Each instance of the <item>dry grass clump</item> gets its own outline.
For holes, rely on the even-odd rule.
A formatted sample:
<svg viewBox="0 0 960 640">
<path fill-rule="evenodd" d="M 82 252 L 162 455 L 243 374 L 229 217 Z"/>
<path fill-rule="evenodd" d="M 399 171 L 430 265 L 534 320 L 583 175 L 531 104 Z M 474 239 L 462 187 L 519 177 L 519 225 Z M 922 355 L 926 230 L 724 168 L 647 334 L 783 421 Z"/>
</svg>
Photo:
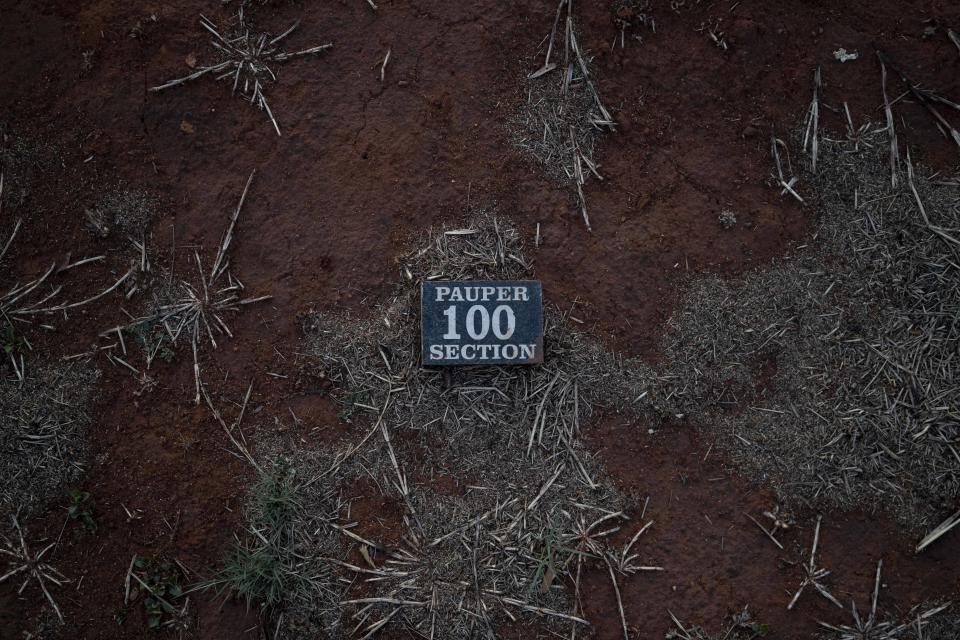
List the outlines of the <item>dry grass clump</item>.
<svg viewBox="0 0 960 640">
<path fill-rule="evenodd" d="M 0 575 L 0 585 L 8 580 L 20 582 L 17 594 L 21 595 L 31 583 L 36 583 L 60 622 L 63 623 L 63 616 L 49 589 L 52 585 L 60 586 L 70 581 L 44 557 L 56 546 L 58 541 L 54 541 L 38 551 L 31 549 L 32 545 L 27 542 L 24 532 L 16 515 L 11 514 L 10 519 L 12 525 L 10 538 L 0 533 L 0 557 L 5 557 L 7 566 L 6 571 Z"/>
<path fill-rule="evenodd" d="M 193 73 L 151 88 L 150 91 L 155 92 L 180 85 L 209 74 L 219 81 L 224 79 L 231 84 L 231 91 L 266 113 L 279 137 L 280 129 L 267 101 L 264 91 L 265 86 L 276 82 L 277 76 L 273 69 L 288 60 L 309 55 L 315 55 L 332 48 L 332 44 L 319 45 L 294 52 L 285 52 L 279 44 L 299 27 L 299 20 L 278 36 L 267 32 L 253 32 L 247 20 L 245 9 L 248 3 L 240 2 L 234 22 L 227 29 L 223 29 L 204 16 L 200 16 L 201 26 L 214 37 L 210 42 L 219 61 L 201 66 Z"/>
<path fill-rule="evenodd" d="M 561 93 L 562 79 L 555 75 L 545 75 L 528 81 L 526 102 L 515 120 L 514 143 L 533 157 L 549 177 L 562 184 L 574 184 L 576 169 L 576 158 L 579 152 L 592 161 L 595 145 L 604 133 L 603 129 L 593 125 L 593 97 L 581 87 Z"/>
<path fill-rule="evenodd" d="M 904 638 L 906 640 L 956 640 L 958 631 L 960 627 L 960 612 L 953 610 L 947 613 L 943 613 L 932 618 L 921 618 L 917 616 L 911 616 L 910 621 L 905 624 L 906 628 Z"/>
<path fill-rule="evenodd" d="M 208 343 L 216 350 L 219 342 L 233 335 L 225 319 L 248 305 L 266 300 L 271 296 L 244 297 L 244 284 L 230 272 L 229 250 L 236 224 L 255 174 L 254 170 L 248 178 L 238 204 L 231 217 L 209 271 L 204 266 L 198 251 L 194 251 L 195 277 L 176 282 L 170 277 L 153 289 L 151 302 L 147 306 L 145 314 L 126 325 L 114 327 L 102 335 L 116 333 L 125 356 L 126 346 L 123 340 L 123 333 L 132 335 L 144 350 L 147 370 L 159 354 L 165 359 L 172 358 L 176 347 L 187 341 L 192 350 L 195 384 L 195 402 L 199 405 L 201 397 L 201 375 L 198 352 Z M 141 373 L 128 365 L 136 373 Z"/>
<path fill-rule="evenodd" d="M 723 209 L 718 216 L 718 220 L 724 229 L 732 229 L 737 223 L 737 218 L 735 213 L 728 209 Z"/>
<path fill-rule="evenodd" d="M 8 521 L 8 514 L 20 511 L 25 514 L 45 504 L 53 497 L 61 495 L 68 484 L 75 481 L 83 471 L 82 462 L 86 451 L 85 434 L 90 422 L 87 408 L 92 391 L 100 375 L 95 368 L 77 363 L 51 363 L 28 368 L 23 380 L 7 375 L 0 378 L 0 474 L 3 478 L 0 488 L 0 519 Z"/>
<path fill-rule="evenodd" d="M 661 400 L 715 430 L 736 464 L 760 481 L 772 483 L 788 499 L 844 508 L 870 506 L 894 514 L 903 524 L 917 529 L 929 526 L 960 494 L 960 392 L 957 354 L 960 347 L 960 203 L 958 184 L 918 175 L 892 186 L 887 164 L 885 130 L 867 127 L 845 140 L 820 139 L 816 173 L 805 155 L 801 181 L 820 214 L 813 241 L 773 268 L 730 282 L 710 278 L 693 284 L 664 344 L 672 382 L 665 387 Z"/>
<path fill-rule="evenodd" d="M 851 610 L 851 621 L 847 624 L 832 625 L 821 623 L 827 631 L 817 635 L 825 640 L 956 640 L 959 621 L 957 614 L 941 615 L 949 604 L 924 610 L 919 607 L 910 612 L 903 622 L 879 619 L 874 611 L 868 615 L 857 611 L 855 604 Z"/>
<path fill-rule="evenodd" d="M 669 4 L 672 11 L 679 13 L 682 10 L 686 10 L 693 9 L 701 5 L 702 0 L 670 0 Z"/>
<path fill-rule="evenodd" d="M 23 381 L 26 374 L 24 352 L 33 348 L 24 333 L 23 328 L 38 322 L 40 317 L 63 313 L 65 320 L 69 310 L 87 305 L 107 295 L 119 287 L 135 270 L 134 266 L 112 285 L 99 293 L 75 302 L 66 303 L 60 302 L 63 285 L 53 285 L 57 275 L 73 268 L 100 261 L 105 256 L 95 256 L 81 259 L 59 266 L 53 262 L 43 273 L 24 280 L 15 280 L 14 270 L 5 261 L 21 230 L 23 219 L 18 217 L 10 230 L 0 237 L 0 264 L 3 268 L 0 272 L 0 343 L 3 354 L 0 363 L 0 376 L 4 375 L 6 364 L 10 364 L 18 380 Z M 3 210 L 6 174 L 0 169 L 0 215 Z M 56 328 L 51 324 L 47 323 L 40 325 L 49 330 Z"/>
<path fill-rule="evenodd" d="M 136 190 L 117 189 L 106 193 L 93 208 L 85 212 L 91 232 L 104 239 L 116 230 L 132 239 L 142 241 L 148 227 L 158 208 L 158 201 L 148 193 Z"/>
<path fill-rule="evenodd" d="M 25 203 L 32 193 L 37 171 L 42 171 L 53 166 L 57 157 L 57 152 L 53 146 L 43 141 L 11 135 L 5 125 L 0 124 L 0 172 L 5 174 L 5 188 L 7 203 L 12 209 L 16 209 Z"/>
<path fill-rule="evenodd" d="M 637 528 L 628 544 L 614 549 L 606 539 L 625 525 L 631 504 L 611 486 L 602 469 L 581 443 L 582 430 L 597 408 L 612 411 L 630 408 L 646 389 L 645 369 L 633 369 L 569 327 L 557 311 L 547 313 L 544 364 L 530 367 L 476 366 L 445 372 L 420 366 L 417 291 L 423 278 L 515 278 L 530 274 L 518 231 L 498 218 L 480 212 L 465 228 L 432 230 L 421 238 L 417 249 L 401 259 L 402 283 L 391 301 L 363 320 L 319 314 L 305 321 L 306 355 L 315 359 L 317 371 L 334 383 L 344 416 L 357 426 L 335 451 L 315 452 L 285 445 L 260 447 L 259 455 L 290 466 L 297 505 L 294 529 L 303 533 L 292 548 L 302 575 L 319 576 L 313 600 L 292 595 L 277 606 L 277 628 L 281 638 L 303 637 L 337 625 L 360 638 L 385 629 L 405 629 L 440 640 L 494 634 L 499 623 L 525 615 L 542 616 L 544 624 L 558 628 L 587 625 L 580 608 L 579 578 L 585 562 L 599 563 L 616 584 L 632 573 L 661 568 L 642 565 L 640 538 L 653 522 Z M 346 496 L 359 481 L 374 487 L 403 507 L 401 541 L 395 544 L 358 535 Z M 458 477 L 462 492 L 441 491 L 430 479 L 442 475 Z M 364 560 L 346 560 L 353 550 Z"/>
<path fill-rule="evenodd" d="M 611 115 L 602 102 L 590 72 L 591 58 L 581 50 L 573 16 L 572 0 L 560 0 L 550 36 L 543 66 L 528 75 L 527 99 L 511 123 L 514 144 L 535 159 L 549 177 L 576 190 L 584 223 L 590 228 L 583 187 L 590 175 L 603 179 L 594 160 L 594 146 L 603 133 L 614 130 L 615 124 Z"/>
</svg>

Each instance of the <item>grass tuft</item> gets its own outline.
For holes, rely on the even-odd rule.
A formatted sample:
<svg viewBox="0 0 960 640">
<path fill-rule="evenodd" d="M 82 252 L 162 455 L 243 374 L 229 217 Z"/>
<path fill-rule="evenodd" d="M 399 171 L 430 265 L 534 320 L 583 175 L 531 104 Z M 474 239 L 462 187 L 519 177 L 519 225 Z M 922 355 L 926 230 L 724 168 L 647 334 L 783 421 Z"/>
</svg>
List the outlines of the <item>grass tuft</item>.
<svg viewBox="0 0 960 640">
<path fill-rule="evenodd" d="M 303 526 L 308 520 L 298 499 L 298 491 L 288 470 L 275 466 L 260 475 L 248 493 L 247 530 L 243 540 L 237 539 L 219 574 L 202 586 L 230 592 L 242 598 L 249 608 L 255 604 L 271 614 L 281 603 L 311 598 L 317 584 L 325 578 L 322 574 L 308 574 L 303 571 L 304 558 L 299 552 L 302 536 L 309 533 Z"/>
<path fill-rule="evenodd" d="M 273 607 L 289 596 L 291 576 L 287 574 L 281 552 L 272 544 L 255 544 L 250 546 L 237 542 L 233 554 L 225 564 L 220 577 L 223 586 L 234 592 L 245 600 L 248 608 L 256 602 L 265 607 Z"/>
</svg>

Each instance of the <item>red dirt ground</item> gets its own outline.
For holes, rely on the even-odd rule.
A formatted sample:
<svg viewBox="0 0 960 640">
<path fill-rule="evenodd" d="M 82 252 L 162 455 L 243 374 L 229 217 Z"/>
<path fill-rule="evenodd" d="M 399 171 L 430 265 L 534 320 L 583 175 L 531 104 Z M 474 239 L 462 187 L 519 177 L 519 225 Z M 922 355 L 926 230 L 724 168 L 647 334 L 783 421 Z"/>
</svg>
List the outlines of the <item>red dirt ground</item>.
<svg viewBox="0 0 960 640">
<path fill-rule="evenodd" d="M 504 126 L 523 99 L 523 79 L 556 11 L 554 2 L 381 0 L 375 14 L 363 0 L 276 2 L 252 10 L 255 23 L 276 32 L 303 18 L 289 47 L 334 42 L 329 54 L 285 64 L 268 96 L 284 135 L 277 138 L 265 117 L 210 80 L 151 94 L 145 88 L 188 73 L 187 56 L 204 61 L 209 49 L 197 17 L 226 20 L 236 4 L 108 0 L 0 0 L 0 116 L 14 136 L 53 143 L 60 166 L 41 172 L 25 207 L 4 209 L 3 226 L 22 215 L 25 226 L 7 262 L 28 275 L 55 259 L 103 252 L 83 227 L 83 210 L 119 181 L 162 197 L 165 214 L 153 226 L 154 263 L 187 268 L 194 247 L 215 248 L 250 170 L 258 170 L 234 239 L 232 268 L 251 294 L 274 297 L 232 320 L 235 337 L 202 357 L 203 376 L 230 417 L 251 378 L 256 384 L 245 425 L 286 429 L 290 406 L 305 424 L 303 439 L 316 444 L 345 431 L 323 386 L 299 372 L 297 316 L 311 309 L 363 311 L 388 292 L 397 274 L 393 259 L 411 234 L 458 215 L 469 202 L 509 215 L 530 237 L 539 222 L 544 241 L 535 258 L 547 297 L 606 336 L 611 346 L 654 361 L 660 333 L 685 280 L 697 272 L 736 274 L 767 263 L 803 240 L 810 214 L 769 187 L 768 131 L 792 126 L 807 107 L 814 65 L 823 64 L 824 101 L 835 108 L 848 100 L 855 122 L 881 119 L 879 73 L 870 45 L 883 46 L 916 80 L 958 99 L 957 51 L 944 35 L 944 25 L 960 26 L 960 8 L 949 2 L 691 2 L 674 13 L 664 1 L 654 8 L 658 32 L 610 52 L 617 31 L 608 2 L 578 2 L 582 44 L 596 55 L 596 77 L 606 104 L 615 110 L 619 131 L 601 144 L 597 154 L 606 182 L 587 185 L 594 234 L 585 231 L 568 191 L 550 182 L 511 146 Z M 194 407 L 190 354 L 182 353 L 151 371 L 159 386 L 138 398 L 132 375 L 99 359 L 105 375 L 94 408 L 91 457 L 83 487 L 95 497 L 99 530 L 90 535 L 68 526 L 54 563 L 75 582 L 56 592 L 68 622 L 63 638 L 149 638 L 138 606 L 119 627 L 113 615 L 122 606 L 124 573 L 134 552 L 175 557 L 201 576 L 215 568 L 239 523 L 247 469 L 227 452 L 222 432 L 205 407 Z M 687 426 L 674 424 L 651 436 L 646 426 L 607 419 L 590 436 L 618 483 L 652 497 L 648 515 L 657 521 L 642 545 L 643 560 L 668 570 L 630 578 L 622 587 L 629 622 L 637 638 L 662 638 L 672 610 L 681 620 L 714 626 L 744 604 L 780 638 L 806 638 L 819 620 L 840 621 L 839 611 L 807 592 L 792 613 L 784 608 L 801 576 L 743 515 L 773 505 L 773 497 L 732 475 Z M 950 534 L 921 556 L 911 555 L 912 539 L 878 516 L 826 514 L 821 557 L 840 599 L 866 603 L 876 559 L 885 559 L 884 611 L 903 611 L 923 600 L 960 596 L 960 533 Z M 36 350 L 52 358 L 87 350 L 101 331 L 125 319 L 113 303 L 89 307 L 51 333 L 30 334 Z M 918 106 L 898 104 L 899 131 L 923 162 L 941 169 L 956 165 L 956 153 Z M 201 618 L 193 638 L 262 638 L 255 613 L 193 593 Z M 0 638 L 20 638 L 32 627 L 40 597 L 32 586 L 21 598 L 0 586 Z M 612 590 L 604 571 L 589 574 L 587 608 L 599 638 L 620 638 Z M 98 264 L 65 278 L 72 296 L 94 293 L 126 269 L 118 242 L 109 269 Z M 26 524 L 36 537 L 56 537 L 64 512 L 56 508 Z M 801 513 L 800 524 L 783 538 L 788 551 L 809 545 L 814 515 Z M 725 30 L 732 50 L 720 51 L 699 29 L 704 23 Z M 716 216 L 724 207 L 735 211 L 741 224 L 723 231 Z M 831 54 L 837 47 L 860 51 L 861 60 L 840 65 Z M 377 68 L 388 48 L 393 50 L 383 85 Z M 826 109 L 825 124 L 839 129 L 844 121 Z M 924 38 L 925 19 L 936 20 L 937 32 Z M 93 50 L 91 69 L 81 67 L 82 52 Z M 143 512 L 131 521 L 123 508 Z"/>
</svg>

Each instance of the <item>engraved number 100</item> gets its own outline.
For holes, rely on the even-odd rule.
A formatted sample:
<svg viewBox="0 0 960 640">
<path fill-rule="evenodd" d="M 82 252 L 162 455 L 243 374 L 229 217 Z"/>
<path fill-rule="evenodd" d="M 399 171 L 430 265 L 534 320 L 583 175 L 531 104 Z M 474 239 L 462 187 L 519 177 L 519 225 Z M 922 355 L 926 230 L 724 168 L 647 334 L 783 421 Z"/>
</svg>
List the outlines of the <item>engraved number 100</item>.
<svg viewBox="0 0 960 640">
<path fill-rule="evenodd" d="M 496 337 L 501 340 L 505 340 L 511 337 L 515 330 L 516 319 L 513 311 L 508 305 L 500 305 L 494 308 L 492 315 L 481 305 L 473 305 L 467 311 L 465 321 L 465 327 L 468 334 L 473 340 L 482 340 L 487 336 L 491 329 Z M 442 337 L 446 340 L 459 340 L 461 336 L 457 329 L 457 313 L 455 305 L 451 305 L 442 312 L 447 319 L 447 332 Z"/>
</svg>

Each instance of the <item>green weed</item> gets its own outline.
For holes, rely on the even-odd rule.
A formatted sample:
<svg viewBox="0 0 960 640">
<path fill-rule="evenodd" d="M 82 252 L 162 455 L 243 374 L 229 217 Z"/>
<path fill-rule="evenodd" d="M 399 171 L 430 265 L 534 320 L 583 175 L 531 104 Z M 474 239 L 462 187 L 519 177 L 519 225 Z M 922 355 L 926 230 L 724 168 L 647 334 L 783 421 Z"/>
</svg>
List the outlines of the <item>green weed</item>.
<svg viewBox="0 0 960 640">
<path fill-rule="evenodd" d="M 542 593 L 546 593 L 559 573 L 558 567 L 558 557 L 564 558 L 559 562 L 560 566 L 566 565 L 569 559 L 576 555 L 581 555 L 585 557 L 596 557 L 577 549 L 562 545 L 557 523 L 552 522 L 547 529 L 543 538 L 535 572 L 528 585 L 528 594 L 532 593 L 535 587 Z"/>
<path fill-rule="evenodd" d="M 94 515 L 95 500 L 92 497 L 89 492 L 73 489 L 69 495 L 69 502 L 67 507 L 68 519 L 81 523 L 88 532 L 96 532 L 97 526 Z"/>
<path fill-rule="evenodd" d="M 169 334 L 160 322 L 149 320 L 144 321 L 124 327 L 123 331 L 132 337 L 137 345 L 147 354 L 148 361 L 158 358 L 168 363 L 172 362 L 176 356 L 173 347 L 173 342 Z"/>
<path fill-rule="evenodd" d="M 145 586 L 145 592 L 143 602 L 147 617 L 147 626 L 152 629 L 160 629 L 164 624 L 166 615 L 176 616 L 178 611 L 170 605 L 172 601 L 182 596 L 184 592 L 180 584 L 180 572 L 175 563 L 145 556 L 137 555 L 134 561 L 134 567 L 142 572 L 141 578 Z"/>
<path fill-rule="evenodd" d="M 283 598 L 293 577 L 287 573 L 280 550 L 272 544 L 262 544 L 254 546 L 247 546 L 237 542 L 232 557 L 228 559 L 221 573 L 220 578 L 224 585 L 245 600 L 248 609 L 253 602 L 260 602 L 266 607 L 278 604 Z"/>
</svg>

